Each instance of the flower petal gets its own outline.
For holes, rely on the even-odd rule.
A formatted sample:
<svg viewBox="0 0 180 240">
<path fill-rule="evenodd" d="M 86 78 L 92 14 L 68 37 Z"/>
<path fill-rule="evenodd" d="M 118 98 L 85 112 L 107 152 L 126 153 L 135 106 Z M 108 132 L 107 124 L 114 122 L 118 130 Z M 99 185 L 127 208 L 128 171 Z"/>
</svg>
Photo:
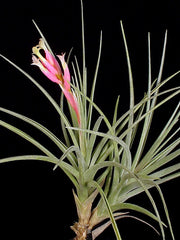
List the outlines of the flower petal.
<svg viewBox="0 0 180 240">
<path fill-rule="evenodd" d="M 44 62 L 43 60 L 43 66 L 44 64 L 45 68 L 49 69 L 47 70 L 50 71 L 52 74 L 57 75 L 62 75 L 62 73 L 57 70 L 54 66 L 55 65 L 51 65 L 46 59 Z"/>
<path fill-rule="evenodd" d="M 34 65 L 38 66 L 41 70 L 45 70 L 45 68 L 41 62 L 37 57 L 33 55 L 32 58 L 32 65 Z"/>
<path fill-rule="evenodd" d="M 56 75 L 55 75 L 50 72 L 46 69 L 44 70 L 40 69 L 46 77 L 47 77 L 52 81 L 58 84 L 62 84 L 61 78 L 60 80 Z"/>
<path fill-rule="evenodd" d="M 64 87 L 68 92 L 70 89 L 70 74 L 69 69 L 67 65 L 67 63 L 66 63 L 64 58 L 65 54 L 61 55 L 57 55 L 57 56 L 60 60 L 63 68 L 64 73 L 63 75 L 64 83 Z"/>
<path fill-rule="evenodd" d="M 54 67 L 61 76 L 62 72 L 62 71 L 60 66 L 58 62 L 54 56 L 47 50 L 45 50 L 45 55 L 46 59 L 49 63 L 50 65 L 54 66 Z"/>
</svg>

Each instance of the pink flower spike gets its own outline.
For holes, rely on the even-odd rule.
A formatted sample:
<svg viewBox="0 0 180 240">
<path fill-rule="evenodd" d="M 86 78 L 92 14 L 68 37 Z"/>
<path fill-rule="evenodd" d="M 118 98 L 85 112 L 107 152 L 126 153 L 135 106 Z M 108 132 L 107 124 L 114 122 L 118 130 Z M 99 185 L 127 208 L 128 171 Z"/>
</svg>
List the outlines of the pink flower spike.
<svg viewBox="0 0 180 240">
<path fill-rule="evenodd" d="M 67 100 L 71 106 L 74 110 L 76 114 L 79 125 L 80 123 L 80 117 L 78 103 L 75 94 L 71 91 L 70 82 L 70 74 L 69 69 L 66 62 L 64 58 L 66 54 L 58 55 L 57 56 L 61 62 L 62 68 L 54 56 L 48 48 L 45 43 L 43 39 L 41 38 L 38 45 L 32 48 L 33 55 L 32 58 L 32 65 L 34 65 L 38 66 L 44 75 L 53 82 L 59 84 Z M 40 53 L 40 49 L 44 51 L 44 56 Z M 63 72 L 62 70 L 63 67 Z"/>
</svg>

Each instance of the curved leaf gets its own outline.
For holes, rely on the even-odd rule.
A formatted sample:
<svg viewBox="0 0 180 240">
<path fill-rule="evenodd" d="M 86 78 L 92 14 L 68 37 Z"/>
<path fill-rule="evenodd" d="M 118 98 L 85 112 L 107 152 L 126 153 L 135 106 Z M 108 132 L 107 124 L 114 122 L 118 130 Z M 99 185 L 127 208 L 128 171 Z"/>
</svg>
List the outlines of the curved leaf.
<svg viewBox="0 0 180 240">
<path fill-rule="evenodd" d="M 48 156 L 54 158 L 56 157 L 48 150 L 42 145 L 37 141 L 29 135 L 21 130 L 17 128 L 12 125 L 5 122 L 1 120 L 0 121 L 0 126 L 2 126 L 6 128 L 20 136 L 35 146 Z"/>
<path fill-rule="evenodd" d="M 87 185 L 95 187 L 99 192 L 101 196 L 104 201 L 106 207 L 111 221 L 112 226 L 114 230 L 117 240 L 122 240 L 121 236 L 116 223 L 115 218 L 112 211 L 107 199 L 102 189 L 98 183 L 94 181 L 92 181 Z"/>
<path fill-rule="evenodd" d="M 48 129 L 39 123 L 21 114 L 19 114 L 13 111 L 0 107 L 0 111 L 4 112 L 8 114 L 24 121 L 33 126 L 39 130 L 43 133 L 57 145 L 59 149 L 63 152 L 66 150 L 66 147 L 59 138 L 58 138 Z"/>
<path fill-rule="evenodd" d="M 159 220 L 156 215 L 153 214 L 153 213 L 146 209 L 135 204 L 129 203 L 118 203 L 116 204 L 111 206 L 113 212 L 123 210 L 131 210 L 144 214 L 158 222 Z M 166 228 L 166 226 L 162 221 L 162 223 Z"/>
<path fill-rule="evenodd" d="M 19 161 L 34 160 L 38 160 L 53 163 L 53 164 L 57 164 L 59 160 L 60 159 L 54 158 L 56 157 L 51 157 L 39 155 L 25 155 L 21 156 L 17 156 L 5 158 L 0 159 L 0 164 L 10 162 Z M 76 173 L 74 169 L 69 165 L 66 163 L 65 163 L 62 161 L 59 165 L 64 172 L 65 172 L 72 182 L 77 189 L 78 189 L 78 184 L 75 178 L 76 177 L 78 177 L 78 173 Z"/>
<path fill-rule="evenodd" d="M 46 97 L 56 110 L 60 116 L 63 120 L 66 125 L 67 126 L 71 126 L 68 120 L 65 115 L 62 111 L 58 105 L 50 95 L 38 82 L 22 69 L 14 63 L 8 59 L 4 56 L 0 54 L 0 58 L 1 57 L 13 66 L 29 79 L 33 84 L 39 88 L 39 89 Z M 69 133 L 74 144 L 75 145 L 77 146 L 78 144 L 77 140 L 72 130 L 69 129 Z"/>
</svg>

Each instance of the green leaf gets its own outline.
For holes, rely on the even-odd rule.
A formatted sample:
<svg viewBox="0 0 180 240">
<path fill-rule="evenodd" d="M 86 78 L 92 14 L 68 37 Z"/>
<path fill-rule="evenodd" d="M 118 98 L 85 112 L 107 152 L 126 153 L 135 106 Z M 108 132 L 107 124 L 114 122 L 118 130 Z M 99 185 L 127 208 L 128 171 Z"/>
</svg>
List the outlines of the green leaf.
<svg viewBox="0 0 180 240">
<path fill-rule="evenodd" d="M 136 167 L 139 161 L 144 149 L 148 135 L 150 129 L 151 123 L 151 118 L 148 114 L 145 118 L 143 128 L 139 142 L 137 150 L 133 161 L 132 169 L 133 171 Z M 151 55 L 150 38 L 150 33 L 148 33 L 148 70 L 149 68 L 148 77 L 148 87 L 147 96 L 148 98 L 146 108 L 146 112 L 150 110 L 151 100 L 151 80 L 152 82 L 151 75 Z"/>
<path fill-rule="evenodd" d="M 155 184 L 155 186 L 157 189 L 161 198 L 163 205 L 166 216 L 170 230 L 171 234 L 173 240 L 175 240 L 175 239 L 172 227 L 171 220 L 170 219 L 168 210 L 164 197 L 160 187 L 158 186 L 160 185 Z"/>
<path fill-rule="evenodd" d="M 121 146 L 124 150 L 126 153 L 128 159 L 129 157 L 131 162 L 131 153 L 128 147 L 125 143 L 125 142 L 121 140 L 117 137 L 113 136 L 113 135 L 100 132 L 98 132 L 90 130 L 78 128 L 71 127 L 71 129 L 78 131 L 82 131 L 83 133 L 83 131 L 89 133 L 94 134 L 98 136 L 112 140 L 114 140 L 111 142 L 115 142 Z M 93 172 L 89 175 L 90 179 L 93 174 L 94 176 Z M 91 169 L 93 168 L 92 166 Z M 95 166 L 96 168 L 96 165 Z"/>
<path fill-rule="evenodd" d="M 33 126 L 39 130 L 55 143 L 59 149 L 63 152 L 66 150 L 66 146 L 62 143 L 60 139 L 55 136 L 51 131 L 39 123 L 23 115 L 7 109 L 3 108 L 0 107 L 0 111 L 4 112 L 21 120 Z"/>
<path fill-rule="evenodd" d="M 42 32 L 34 20 L 32 20 L 33 23 L 38 31 L 40 35 L 43 39 L 48 48 L 53 56 L 55 57 L 53 51 L 52 51 L 50 46 L 47 41 Z"/>
<path fill-rule="evenodd" d="M 130 60 L 127 44 L 123 26 L 122 21 L 120 21 L 122 34 L 123 36 L 124 44 L 126 53 L 127 65 L 128 65 L 129 79 L 130 97 L 129 103 L 130 102 L 129 110 L 130 110 L 128 119 L 128 128 L 129 128 L 133 125 L 134 115 L 134 90 L 133 81 L 131 65 Z M 130 169 L 131 167 L 132 162 L 129 161 L 131 160 L 125 157 L 127 156 L 123 154 L 122 159 L 122 164 L 126 166 Z M 125 143 L 130 147 L 131 140 L 133 127 L 132 129 L 131 127 L 130 131 L 127 132 Z"/>
<path fill-rule="evenodd" d="M 91 186 L 96 187 L 100 194 L 102 199 L 103 199 L 109 215 L 111 222 L 113 228 L 115 233 L 116 237 L 117 240 L 122 240 L 121 236 L 116 223 L 114 216 L 108 201 L 102 189 L 98 183 L 94 181 L 90 181 L 92 182 L 89 182 L 89 186 Z"/>
<path fill-rule="evenodd" d="M 96 139 L 97 135 L 93 134 L 91 134 L 91 136 L 88 142 L 88 147 L 86 153 L 86 162 L 88 166 L 90 162 L 92 157 L 92 153 Z M 103 118 L 101 115 L 97 120 L 94 126 L 93 131 L 97 132 L 103 119 Z"/>
<path fill-rule="evenodd" d="M 88 115 L 88 124 L 87 129 L 90 129 L 92 117 L 92 113 L 93 105 L 90 103 L 94 101 L 95 88 L 96 84 L 97 77 L 99 68 L 100 60 L 101 56 L 102 44 L 102 30 L 100 36 L 99 50 L 98 57 L 96 65 L 96 67 L 95 71 L 92 85 L 91 89 L 91 93 L 90 97 L 91 101 L 89 104 Z"/>
<path fill-rule="evenodd" d="M 144 169 L 143 170 L 143 174 L 149 174 L 153 172 L 166 164 L 173 160 L 179 156 L 180 156 L 180 149 L 176 151 L 175 151 L 172 153 L 167 155 L 165 150 L 164 152 L 163 150 L 163 153 L 159 154 L 161 155 L 154 159 L 152 159 L 152 164 L 150 164 Z M 180 140 L 178 141 L 174 141 L 178 143 L 174 144 L 173 145 L 173 149 L 177 146 L 179 145 L 180 141 Z M 168 152 L 172 150 L 170 147 L 170 146 L 167 147 L 168 151 Z"/>
<path fill-rule="evenodd" d="M 48 162 L 55 164 L 57 164 L 59 161 L 60 160 L 54 157 L 51 157 L 39 155 L 24 155 L 22 156 L 17 156 L 5 158 L 0 159 L 0 164 L 9 162 L 18 161 L 37 160 L 41 161 Z M 74 179 L 74 175 L 77 179 L 78 177 L 78 172 L 75 172 L 75 168 L 74 170 L 69 164 L 63 162 L 63 161 L 59 163 L 60 168 L 63 170 L 70 179 L 76 188 L 78 189 L 78 184 L 75 178 Z"/>
<path fill-rule="evenodd" d="M 27 73 L 19 67 L 14 63 L 2 55 L 0 53 L 0 57 L 1 57 L 13 66 L 29 79 L 33 84 L 39 88 L 39 89 L 46 97 L 56 110 L 60 116 L 63 120 L 66 126 L 71 126 L 69 122 L 66 117 L 66 116 L 62 111 L 58 105 L 45 89 L 33 78 Z M 69 133 L 74 144 L 78 146 L 78 143 L 76 138 L 73 132 L 69 128 Z"/>
<path fill-rule="evenodd" d="M 163 129 L 156 140 L 153 144 L 149 150 L 138 165 L 136 169 L 136 171 L 140 171 L 141 170 L 151 162 L 153 157 L 154 157 L 155 153 L 156 153 L 156 155 L 159 150 L 157 149 L 161 149 L 161 145 L 166 137 L 173 127 L 177 122 L 180 115 L 180 111 L 179 113 L 178 111 L 180 104 L 180 102 L 175 109 L 173 113 Z"/>
<path fill-rule="evenodd" d="M 117 211 L 126 210 L 132 210 L 143 214 L 146 215 L 151 218 L 158 222 L 159 220 L 156 215 L 153 214 L 153 213 L 146 209 L 137 205 L 129 203 L 118 203 L 116 204 L 111 206 L 113 212 Z M 166 226 L 162 221 L 162 223 L 166 228 Z"/>
<path fill-rule="evenodd" d="M 149 199 L 153 207 L 157 217 L 160 227 L 163 238 L 164 239 L 165 239 L 165 235 L 163 227 L 159 213 L 159 212 L 157 208 L 156 204 L 148 189 L 145 184 L 144 184 L 140 178 L 139 178 L 131 171 L 123 165 L 119 163 L 115 162 L 104 162 L 100 164 L 97 164 L 93 167 L 92 166 L 91 172 L 93 168 L 93 170 L 94 171 L 90 173 L 93 174 L 95 170 L 96 171 L 97 171 L 102 168 L 109 166 L 113 166 L 117 168 L 122 168 L 133 178 L 138 182 L 140 187 L 141 186 L 144 192 L 145 192 Z M 86 174 L 86 178 L 89 173 L 85 173 Z M 87 179 L 91 180 L 88 178 L 87 178 Z M 112 204 L 114 204 L 113 202 Z M 88 180 L 87 181 L 88 183 Z"/>
<path fill-rule="evenodd" d="M 177 177 L 179 177 L 180 173 L 180 172 L 178 172 L 174 174 L 171 173 L 173 173 L 179 170 L 180 170 L 180 163 L 176 163 L 178 164 L 175 164 L 171 166 L 164 168 L 149 175 L 151 177 L 155 179 L 160 179 L 156 181 L 159 185 L 160 184 L 173 179 Z M 176 154 L 178 153 L 177 157 L 179 154 L 179 152 L 175 152 L 174 154 Z M 168 177 L 165 177 L 166 176 Z"/>
<path fill-rule="evenodd" d="M 115 107 L 113 117 L 113 125 L 116 123 L 117 119 L 117 115 L 119 103 L 120 96 L 117 97 L 117 98 Z"/>
<path fill-rule="evenodd" d="M 138 120 L 134 122 L 132 126 L 126 129 L 119 137 L 121 139 L 123 139 L 131 129 L 144 119 L 146 116 L 155 110 L 168 101 L 179 94 L 180 92 L 180 90 L 177 90 L 177 91 L 173 93 L 169 96 L 164 99 L 160 102 L 152 109 L 142 115 Z"/>
<path fill-rule="evenodd" d="M 22 155 L 20 156 L 16 156 L 4 158 L 0 159 L 0 162 L 1 164 L 4 163 L 17 161 L 26 160 L 36 160 L 48 162 L 55 164 L 58 162 L 58 159 L 54 157 L 45 156 L 41 155 Z"/>
<path fill-rule="evenodd" d="M 134 113 L 145 103 L 148 101 L 153 99 L 154 98 L 153 94 L 159 89 L 172 79 L 177 75 L 180 73 L 180 71 L 177 71 L 177 72 L 173 74 L 167 78 L 161 83 L 151 91 L 151 98 L 149 99 L 147 95 L 138 103 L 134 106 Z M 169 96 L 165 99 L 160 102 L 158 106 L 150 111 L 146 111 L 146 112 L 143 117 L 145 117 L 147 113 L 148 114 L 162 105 L 166 102 L 170 100 L 170 99 L 174 97 L 178 94 L 180 93 L 179 88 L 180 90 L 179 86 L 178 88 L 174 88 L 167 90 L 166 90 L 162 92 L 157 94 L 157 96 L 162 96 L 164 94 L 168 93 L 172 91 L 176 91 L 176 92 Z M 120 130 L 121 128 L 121 124 L 123 120 L 127 118 L 130 112 L 130 110 L 129 110 L 121 116 L 117 121 L 115 125 L 113 127 L 115 130 L 120 124 Z M 118 129 L 117 132 L 120 132 Z M 139 120 L 140 121 L 143 119 Z"/>
<path fill-rule="evenodd" d="M 29 135 L 21 130 L 15 127 L 14 126 L 7 123 L 1 120 L 0 121 L 0 126 L 2 126 L 6 128 L 20 136 L 35 146 L 48 156 L 54 158 L 56 157 L 46 148 L 33 138 Z"/>
<path fill-rule="evenodd" d="M 63 122 L 62 118 L 60 118 L 61 126 L 61 127 L 63 134 L 67 147 L 70 147 L 71 144 L 70 141 L 67 131 L 67 129 L 66 129 L 64 121 Z M 61 93 L 60 104 L 62 111 L 63 113 L 64 111 L 64 95 L 65 94 Z"/>
</svg>

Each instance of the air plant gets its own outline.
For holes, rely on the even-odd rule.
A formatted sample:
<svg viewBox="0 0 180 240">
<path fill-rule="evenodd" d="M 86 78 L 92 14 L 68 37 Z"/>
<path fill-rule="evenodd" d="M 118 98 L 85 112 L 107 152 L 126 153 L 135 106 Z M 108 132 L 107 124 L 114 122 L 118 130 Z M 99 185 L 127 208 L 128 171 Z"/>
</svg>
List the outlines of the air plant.
<svg viewBox="0 0 180 240">
<path fill-rule="evenodd" d="M 37 129 L 52 141 L 62 152 L 62 156 L 57 156 L 25 132 L 6 122 L 0 120 L 0 125 L 17 134 L 41 150 L 42 155 L 29 155 L 9 157 L 1 159 L 0 163 L 23 160 L 40 160 L 54 164 L 54 170 L 58 167 L 62 169 L 73 184 L 73 195 L 79 220 L 71 228 L 76 234 L 74 240 L 85 240 L 90 234 L 93 240 L 111 224 L 117 239 L 121 240 L 122 238 L 116 222 L 120 218 L 131 217 L 150 225 L 143 220 L 129 214 L 132 210 L 144 214 L 158 222 L 163 240 L 165 239 L 164 222 L 162 222 L 158 207 L 150 191 L 151 188 L 156 188 L 162 201 L 172 237 L 175 240 L 167 207 L 160 186 L 163 183 L 180 176 L 180 163 L 173 162 L 180 154 L 178 147 L 180 140 L 177 136 L 179 130 L 176 126 L 180 114 L 179 107 L 179 102 L 163 129 L 148 150 L 144 151 L 146 143 L 150 133 L 150 129 L 155 110 L 180 93 L 180 86 L 160 92 L 162 87 L 177 75 L 179 71 L 163 80 L 162 76 L 167 39 L 167 31 L 165 35 L 162 56 L 158 77 L 152 81 L 151 76 L 151 59 L 150 34 L 148 34 L 148 61 L 149 71 L 147 92 L 139 102 L 135 104 L 134 97 L 133 79 L 127 43 L 122 21 L 120 23 L 127 61 L 129 76 L 130 99 L 129 110 L 120 117 L 117 117 L 119 97 L 117 99 L 112 122 L 108 119 L 103 111 L 94 103 L 94 97 L 102 46 L 102 32 L 101 34 L 96 67 L 91 89 L 90 96 L 87 95 L 87 71 L 85 59 L 85 47 L 83 13 L 83 5 L 81 0 L 82 28 L 82 45 L 83 59 L 82 74 L 76 57 L 72 64 L 73 71 L 71 74 L 65 59 L 65 55 L 58 56 L 61 65 L 57 60 L 44 36 L 34 21 L 33 21 L 41 37 L 39 44 L 33 48 L 33 65 L 37 65 L 43 73 L 52 81 L 59 85 L 62 90 L 60 107 L 43 87 L 33 78 L 14 63 L 2 55 L 0 56 L 22 73 L 46 96 L 61 118 L 61 125 L 65 140 L 60 139 L 42 124 L 23 115 L 1 107 L 0 111 L 17 118 Z M 152 206 L 152 211 L 130 202 L 131 198 L 143 192 L 145 192 Z M 69 112 L 64 111 L 64 96 L 66 97 L 69 107 Z M 103 121 L 108 129 L 104 133 L 99 130 Z M 136 150 L 133 155 L 131 149 L 136 139 Z M 98 116 L 94 124 L 92 118 L 94 111 Z M 44 51 L 45 56 L 41 56 L 40 49 Z M 157 101 L 160 95 L 162 100 Z"/>
</svg>

